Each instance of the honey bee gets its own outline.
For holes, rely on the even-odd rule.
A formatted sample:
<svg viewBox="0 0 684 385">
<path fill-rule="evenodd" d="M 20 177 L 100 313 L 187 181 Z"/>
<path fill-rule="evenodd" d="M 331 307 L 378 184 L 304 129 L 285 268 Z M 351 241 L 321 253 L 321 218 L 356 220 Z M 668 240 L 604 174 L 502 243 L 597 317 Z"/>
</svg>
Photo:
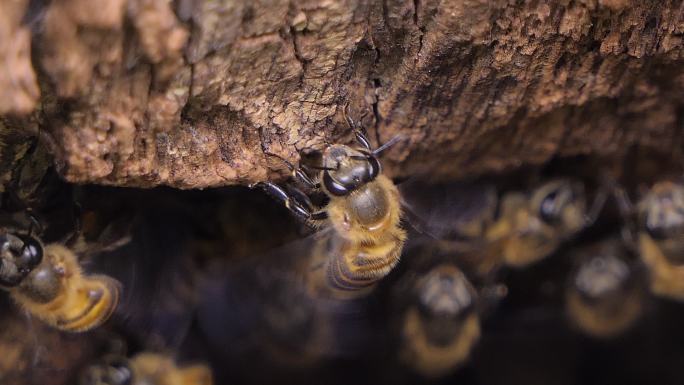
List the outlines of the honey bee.
<svg viewBox="0 0 684 385">
<path fill-rule="evenodd" d="M 461 367 L 468 359 L 481 334 L 479 307 L 479 295 L 461 268 L 455 263 L 459 258 L 450 252 L 446 252 L 435 242 L 412 247 L 406 252 L 411 258 L 409 273 L 404 275 L 393 289 L 395 309 L 399 309 L 398 325 L 395 326 L 400 336 L 399 359 L 406 366 L 426 377 L 433 378 L 441 377 Z"/>
<path fill-rule="evenodd" d="M 554 179 L 541 184 L 529 192 L 517 191 L 498 193 L 493 186 L 484 184 L 454 184 L 422 187 L 427 198 L 416 197 L 405 191 L 409 209 L 416 218 L 411 218 L 412 223 L 419 223 L 419 230 L 440 242 L 445 247 L 475 257 L 468 264 L 473 265 L 479 275 L 487 275 L 504 264 L 516 268 L 527 266 L 552 254 L 561 244 L 586 227 L 592 224 L 604 205 L 607 195 L 603 190 L 599 191 L 590 209 L 587 209 L 584 187 L 581 182 L 569 179 Z"/>
<path fill-rule="evenodd" d="M 129 359 L 118 357 L 108 357 L 102 363 L 89 366 L 82 373 L 80 379 L 80 385 L 213 385 L 212 371 L 205 365 L 201 364 L 179 367 L 171 357 L 163 354 L 147 352 L 143 352 Z"/>
<path fill-rule="evenodd" d="M 513 192 L 504 195 L 500 202 L 500 214 L 492 225 L 485 231 L 485 240 L 499 245 L 501 257 L 506 265 L 517 268 L 527 266 L 550 255 L 564 242 L 592 223 L 602 208 L 606 198 L 602 191 L 597 197 L 591 209 L 587 209 L 586 197 L 583 184 L 577 181 L 568 179 L 555 179 L 542 184 L 528 194 Z"/>
<path fill-rule="evenodd" d="M 323 221 L 329 224 L 334 233 L 327 253 L 318 253 L 326 256 L 321 267 L 315 262 L 309 278 L 315 287 L 322 292 L 342 296 L 356 297 L 366 294 L 374 284 L 387 275 L 398 263 L 406 236 L 405 232 L 400 223 L 402 216 L 400 193 L 394 183 L 383 174 L 378 155 L 401 138 L 397 137 L 372 151 L 369 140 L 356 126 L 355 122 L 344 111 L 347 122 L 355 133 L 359 145 L 353 147 L 340 144 L 329 145 L 322 153 L 322 163 L 317 178 L 312 178 L 301 168 L 288 164 L 294 177 L 310 189 L 322 191 L 329 200 L 323 209 L 315 211 L 310 199 L 299 190 L 289 193 L 283 188 L 270 182 L 257 183 L 271 195 L 283 202 L 288 209 L 308 223 L 318 227 Z"/>
<path fill-rule="evenodd" d="M 640 256 L 649 271 L 650 279 L 650 290 L 656 295 L 677 300 L 684 302 L 684 185 L 668 181 L 663 181 L 653 185 L 639 202 L 636 208 L 638 219 L 636 240 Z M 623 205 L 623 210 L 628 212 L 632 209 L 625 191 L 619 190 L 619 200 Z"/>
<path fill-rule="evenodd" d="M 84 275 L 75 255 L 71 250 L 59 244 L 50 244 L 43 246 L 39 239 L 30 233 L 22 233 L 5 229 L 0 234 L 0 287 L 8 291 L 13 299 L 33 316 L 58 329 L 70 332 L 82 332 L 99 326 L 111 316 L 119 300 L 120 284 L 110 277 L 99 275 Z"/>
<path fill-rule="evenodd" d="M 617 336 L 630 328 L 642 313 L 643 305 L 643 293 L 637 270 L 625 257 L 627 250 L 619 239 L 610 239 L 584 249 L 576 256 L 580 262 L 578 266 L 573 272 L 565 294 L 566 302 L 566 311 L 571 321 L 585 333 L 595 337 L 606 338 Z"/>
</svg>

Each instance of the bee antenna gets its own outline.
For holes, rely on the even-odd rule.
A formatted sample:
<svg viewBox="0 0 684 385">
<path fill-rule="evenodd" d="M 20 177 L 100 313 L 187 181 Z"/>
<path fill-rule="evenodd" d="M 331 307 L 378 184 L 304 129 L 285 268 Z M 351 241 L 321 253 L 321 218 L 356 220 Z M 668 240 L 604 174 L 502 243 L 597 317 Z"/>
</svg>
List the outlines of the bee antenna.
<svg viewBox="0 0 684 385">
<path fill-rule="evenodd" d="M 28 233 L 29 237 L 33 235 L 33 230 L 37 228 L 39 234 L 43 232 L 43 227 L 40 222 L 38 218 L 33 212 L 30 208 L 27 208 L 27 214 L 30 221 L 29 226 Z"/>
<path fill-rule="evenodd" d="M 332 167 L 319 166 L 309 165 L 305 167 L 308 168 L 319 170 L 332 171 L 338 170 L 337 169 L 340 167 L 336 168 L 330 168 Z"/>
<path fill-rule="evenodd" d="M 380 153 L 394 145 L 405 138 L 403 135 L 397 135 L 376 149 L 372 151 L 372 155 L 376 156 L 380 154 Z"/>
<path fill-rule="evenodd" d="M 264 151 L 264 154 L 270 156 L 275 157 L 279 159 L 284 163 L 285 163 L 290 170 L 294 170 L 295 168 L 295 166 L 293 164 L 283 157 L 277 154 L 266 151 Z"/>
<path fill-rule="evenodd" d="M 367 160 L 368 158 L 368 156 L 364 156 L 353 155 L 351 156 L 348 157 L 355 160 Z"/>
<path fill-rule="evenodd" d="M 344 118 L 347 122 L 350 128 L 355 131 L 357 130 L 356 125 L 356 124 L 352 118 L 350 117 L 348 113 L 349 109 L 349 103 L 346 103 L 343 109 L 343 114 Z"/>
</svg>

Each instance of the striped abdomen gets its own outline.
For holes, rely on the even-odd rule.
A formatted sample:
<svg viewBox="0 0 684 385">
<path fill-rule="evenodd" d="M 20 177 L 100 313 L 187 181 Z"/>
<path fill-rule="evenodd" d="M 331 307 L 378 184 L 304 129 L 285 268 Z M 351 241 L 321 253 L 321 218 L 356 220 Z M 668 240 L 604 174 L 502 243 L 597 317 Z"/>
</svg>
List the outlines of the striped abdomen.
<svg viewBox="0 0 684 385">
<path fill-rule="evenodd" d="M 343 291 L 350 295 L 364 294 L 368 288 L 387 275 L 398 263 L 407 233 L 400 227 L 401 210 L 399 194 L 395 185 L 387 178 L 381 175 L 377 179 L 344 198 L 332 199 L 328 207 L 329 216 L 336 233 L 337 239 L 328 250 L 325 266 L 327 286 L 336 291 Z"/>
<path fill-rule="evenodd" d="M 54 244 L 45 247 L 45 260 L 24 280 L 20 286 L 11 292 L 14 299 L 31 313 L 35 317 L 56 328 L 70 332 L 80 332 L 92 329 L 102 324 L 112 315 L 119 301 L 120 286 L 119 282 L 107 276 L 99 275 L 88 276 L 83 274 L 75 255 L 68 249 L 60 245 Z"/>
</svg>

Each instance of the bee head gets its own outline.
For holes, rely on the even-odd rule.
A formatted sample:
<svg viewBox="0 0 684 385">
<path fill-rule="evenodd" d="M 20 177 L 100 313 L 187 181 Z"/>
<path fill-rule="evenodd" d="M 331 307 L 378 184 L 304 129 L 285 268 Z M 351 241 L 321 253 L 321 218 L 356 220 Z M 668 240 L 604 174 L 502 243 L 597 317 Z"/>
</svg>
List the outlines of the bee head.
<svg viewBox="0 0 684 385">
<path fill-rule="evenodd" d="M 474 291 L 468 282 L 464 274 L 455 267 L 450 265 L 443 265 L 432 270 L 419 282 L 418 291 L 419 307 L 423 313 L 439 317 L 458 317 L 465 314 L 474 304 Z"/>
<path fill-rule="evenodd" d="M 653 186 L 651 190 L 639 204 L 639 216 L 643 227 L 651 237 L 658 240 L 681 237 L 684 232 L 684 186 L 670 182 L 662 182 Z"/>
<path fill-rule="evenodd" d="M 323 164 L 324 168 L 322 178 L 323 186 L 328 193 L 334 196 L 346 196 L 363 185 L 375 179 L 379 174 L 381 170 L 381 166 L 378 160 L 372 153 L 355 149 L 345 145 L 332 145 L 327 148 L 323 155 Z"/>
<path fill-rule="evenodd" d="M 43 256 L 43 249 L 42 245 L 38 239 L 32 236 L 24 234 L 6 232 L 0 235 L 0 285 L 7 287 L 12 287 L 16 286 L 37 266 L 41 263 Z"/>
<path fill-rule="evenodd" d="M 598 300 L 605 299 L 614 294 L 619 293 L 626 288 L 630 275 L 630 269 L 624 261 L 612 255 L 598 255 L 587 260 L 580 266 L 575 275 L 574 286 L 583 297 L 590 300 Z"/>
<path fill-rule="evenodd" d="M 111 359 L 104 363 L 89 366 L 82 374 L 79 385 L 129 385 L 133 383 L 133 374 L 131 369 L 126 360 L 122 359 Z"/>
<path fill-rule="evenodd" d="M 584 190 L 582 184 L 563 179 L 559 179 L 545 183 L 534 191 L 531 201 L 533 212 L 536 212 L 539 217 L 544 223 L 554 226 L 561 226 L 572 231 L 578 231 L 584 226 L 585 220 L 586 206 Z"/>
</svg>

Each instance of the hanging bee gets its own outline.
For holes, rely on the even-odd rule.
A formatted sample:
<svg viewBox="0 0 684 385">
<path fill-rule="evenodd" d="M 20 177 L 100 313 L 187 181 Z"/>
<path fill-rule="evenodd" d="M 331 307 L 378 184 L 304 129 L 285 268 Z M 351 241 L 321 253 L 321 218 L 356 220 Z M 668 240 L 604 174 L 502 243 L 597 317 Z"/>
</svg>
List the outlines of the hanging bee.
<svg viewBox="0 0 684 385">
<path fill-rule="evenodd" d="M 101 363 L 89 366 L 81 373 L 79 385 L 213 385 L 213 380 L 211 370 L 203 364 L 179 367 L 171 357 L 163 354 L 147 352 L 143 352 L 129 359 L 122 357 L 108 357 Z"/>
<path fill-rule="evenodd" d="M 629 221 L 637 226 L 627 233 L 635 244 L 636 248 L 649 273 L 650 289 L 655 295 L 680 301 L 684 301 L 684 185 L 670 181 L 662 181 L 653 185 L 634 208 L 628 195 L 623 189 L 615 189 L 616 197 L 624 215 L 631 219 L 633 214 L 636 214 L 636 221 Z"/>
<path fill-rule="evenodd" d="M 118 303 L 120 286 L 116 280 L 102 275 L 85 275 L 82 271 L 75 253 L 60 244 L 51 244 L 44 246 L 31 232 L 25 233 L 3 228 L 0 234 L 0 287 L 8 291 L 13 299 L 33 316 L 58 329 L 70 332 L 82 332 L 99 326 L 111 316 Z"/>
<path fill-rule="evenodd" d="M 398 262 L 407 233 L 401 226 L 401 199 L 398 189 L 390 179 L 383 174 L 378 156 L 382 151 L 396 143 L 400 138 L 396 137 L 373 151 L 368 139 L 345 112 L 345 117 L 351 129 L 355 132 L 358 146 L 352 147 L 340 144 L 329 145 L 323 152 L 318 178 L 312 178 L 302 169 L 288 164 L 294 177 L 309 189 L 322 191 L 330 200 L 320 211 L 315 211 L 310 199 L 299 190 L 289 193 L 283 188 L 270 182 L 263 182 L 257 184 L 285 205 L 288 209 L 308 223 L 317 226 L 325 222 L 329 224 L 334 233 L 327 252 L 318 253 L 325 256 L 322 266 L 315 262 L 308 279 L 319 291 L 341 296 L 355 297 L 366 294 L 373 285 L 388 274 Z"/>
<path fill-rule="evenodd" d="M 585 333 L 595 337 L 604 338 L 614 337 L 628 330 L 638 319 L 642 313 L 644 299 L 642 287 L 637 268 L 625 258 L 628 251 L 619 239 L 610 239 L 591 246 L 585 247 L 579 252 L 575 254 L 575 259 L 579 262 L 578 266 L 572 273 L 565 293 L 567 314 L 572 322 Z"/>
</svg>

